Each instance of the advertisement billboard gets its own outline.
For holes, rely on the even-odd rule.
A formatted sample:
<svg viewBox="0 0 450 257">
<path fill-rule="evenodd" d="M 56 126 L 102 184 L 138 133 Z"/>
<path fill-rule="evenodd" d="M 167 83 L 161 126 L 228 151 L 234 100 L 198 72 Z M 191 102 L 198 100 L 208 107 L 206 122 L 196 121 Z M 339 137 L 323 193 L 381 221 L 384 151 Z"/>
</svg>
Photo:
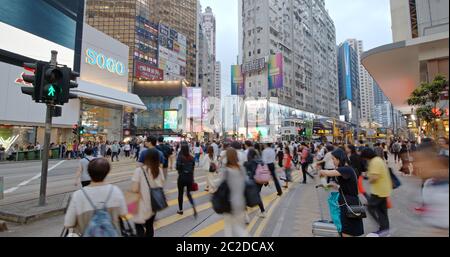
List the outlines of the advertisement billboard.
<svg viewBox="0 0 450 257">
<path fill-rule="evenodd" d="M 283 88 L 283 57 L 282 53 L 279 53 L 275 55 L 271 55 L 269 58 L 268 66 L 268 70 L 269 90 Z"/>
<path fill-rule="evenodd" d="M 239 65 L 232 65 L 231 68 L 231 94 L 234 95 L 245 95 L 245 88 L 244 77 L 242 73 L 241 66 Z"/>
<path fill-rule="evenodd" d="M 183 35 L 172 29 L 167 26 L 160 24 L 159 47 L 159 56 L 158 54 L 159 62 L 159 69 L 163 70 L 167 80 L 180 80 L 186 77 L 186 37 Z"/>
<path fill-rule="evenodd" d="M 163 81 L 164 79 L 164 74 L 163 70 L 156 68 L 138 61 L 136 61 L 135 64 L 135 76 L 138 78 L 151 81 Z"/>
<path fill-rule="evenodd" d="M 163 128 L 166 130 L 176 130 L 178 127 L 178 111 L 176 110 L 165 110 L 164 113 L 164 119 Z"/>
</svg>

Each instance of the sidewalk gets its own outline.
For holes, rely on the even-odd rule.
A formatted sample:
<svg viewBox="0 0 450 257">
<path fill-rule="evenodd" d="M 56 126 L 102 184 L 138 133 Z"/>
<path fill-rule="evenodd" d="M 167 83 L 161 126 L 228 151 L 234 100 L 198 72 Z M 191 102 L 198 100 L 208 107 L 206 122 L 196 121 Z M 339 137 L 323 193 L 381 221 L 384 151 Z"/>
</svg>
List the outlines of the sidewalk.
<svg viewBox="0 0 450 257">
<path fill-rule="evenodd" d="M 318 181 L 314 182 L 309 179 L 308 184 L 304 185 L 298 183 L 292 184 L 293 189 L 283 200 L 277 207 L 269 221 L 261 236 L 266 237 L 280 236 L 293 237 L 312 237 L 312 223 L 320 219 L 318 197 L 314 186 Z M 391 198 L 393 204 L 393 208 L 389 209 L 388 213 L 392 231 L 392 236 L 397 237 L 449 237 L 449 230 L 437 229 L 427 225 L 412 210 L 420 196 L 420 188 L 421 180 L 411 176 L 403 176 L 399 174 L 397 165 L 393 162 L 393 158 L 390 158 L 389 166 L 393 168 L 395 173 L 402 182 L 402 186 L 394 191 Z M 374 220 L 369 215 L 364 221 L 364 236 L 379 229 Z M 320 189 L 319 194 L 322 200 L 322 207 L 324 211 L 325 219 L 330 219 L 327 200 L 328 194 Z M 366 189 L 370 191 L 370 186 L 366 184 Z"/>
</svg>

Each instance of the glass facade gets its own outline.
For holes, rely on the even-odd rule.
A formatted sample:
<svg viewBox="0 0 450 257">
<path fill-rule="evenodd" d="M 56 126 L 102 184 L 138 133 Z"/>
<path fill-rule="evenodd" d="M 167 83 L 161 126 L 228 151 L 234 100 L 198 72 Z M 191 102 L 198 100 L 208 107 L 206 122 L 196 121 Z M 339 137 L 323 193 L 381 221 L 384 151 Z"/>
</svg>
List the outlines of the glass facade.
<svg viewBox="0 0 450 257">
<path fill-rule="evenodd" d="M 86 23 L 121 42 L 129 47 L 129 64 L 130 70 L 134 69 L 134 57 L 136 51 L 141 52 L 137 49 L 142 49 L 147 50 L 146 46 L 150 48 L 154 45 L 141 38 L 136 32 L 137 31 L 136 27 L 142 25 L 137 18 L 138 16 L 148 20 L 150 8 L 149 0 L 117 0 L 113 1 L 103 0 L 86 0 Z M 132 83 L 134 74 L 130 71 L 129 76 L 129 81 Z M 146 59 L 150 59 L 148 55 Z M 144 60 L 146 58 L 142 56 Z"/>
<path fill-rule="evenodd" d="M 148 109 L 144 112 L 139 114 L 137 118 L 137 126 L 138 134 L 145 134 L 146 131 L 153 130 L 163 130 L 164 116 L 164 110 L 168 110 L 172 108 L 170 108 L 170 104 L 174 97 L 141 97 L 141 99 L 145 105 Z"/>
<path fill-rule="evenodd" d="M 111 141 L 118 140 L 118 141 L 122 139 L 122 116 L 123 110 L 118 108 L 114 108 L 95 105 L 86 102 L 82 102 L 81 112 L 82 118 L 81 123 L 85 130 L 85 134 L 81 137 L 85 140 L 98 141 L 104 141 L 108 140 Z"/>
</svg>

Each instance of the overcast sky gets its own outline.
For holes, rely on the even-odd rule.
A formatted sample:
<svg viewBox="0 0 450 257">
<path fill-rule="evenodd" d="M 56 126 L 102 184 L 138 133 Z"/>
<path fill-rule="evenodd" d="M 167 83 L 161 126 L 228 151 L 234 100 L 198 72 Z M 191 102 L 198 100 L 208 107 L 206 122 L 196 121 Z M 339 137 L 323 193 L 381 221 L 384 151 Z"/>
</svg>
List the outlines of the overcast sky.
<svg viewBox="0 0 450 257">
<path fill-rule="evenodd" d="M 392 42 L 391 22 L 390 13 L 389 0 L 326 0 L 326 7 L 335 23 L 337 36 L 336 45 L 349 38 L 355 38 L 364 41 L 364 49 L 368 50 L 381 45 L 387 44 Z M 236 63 L 238 52 L 238 0 L 200 0 L 204 10 L 208 5 L 212 8 L 216 17 L 217 29 L 217 60 L 221 62 L 222 68 L 222 87 L 223 95 L 228 95 L 230 92 L 230 66 Z"/>
</svg>

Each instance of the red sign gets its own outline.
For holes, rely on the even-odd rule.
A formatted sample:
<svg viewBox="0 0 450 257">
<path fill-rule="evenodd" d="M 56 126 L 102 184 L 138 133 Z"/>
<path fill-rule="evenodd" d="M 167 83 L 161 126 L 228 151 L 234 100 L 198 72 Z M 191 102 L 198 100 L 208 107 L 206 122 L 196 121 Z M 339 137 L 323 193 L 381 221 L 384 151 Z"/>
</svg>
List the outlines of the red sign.
<svg viewBox="0 0 450 257">
<path fill-rule="evenodd" d="M 148 65 L 140 62 L 136 61 L 136 67 L 135 69 L 136 77 L 139 78 L 151 81 L 163 81 L 164 79 L 164 74 L 163 70 Z"/>
</svg>

